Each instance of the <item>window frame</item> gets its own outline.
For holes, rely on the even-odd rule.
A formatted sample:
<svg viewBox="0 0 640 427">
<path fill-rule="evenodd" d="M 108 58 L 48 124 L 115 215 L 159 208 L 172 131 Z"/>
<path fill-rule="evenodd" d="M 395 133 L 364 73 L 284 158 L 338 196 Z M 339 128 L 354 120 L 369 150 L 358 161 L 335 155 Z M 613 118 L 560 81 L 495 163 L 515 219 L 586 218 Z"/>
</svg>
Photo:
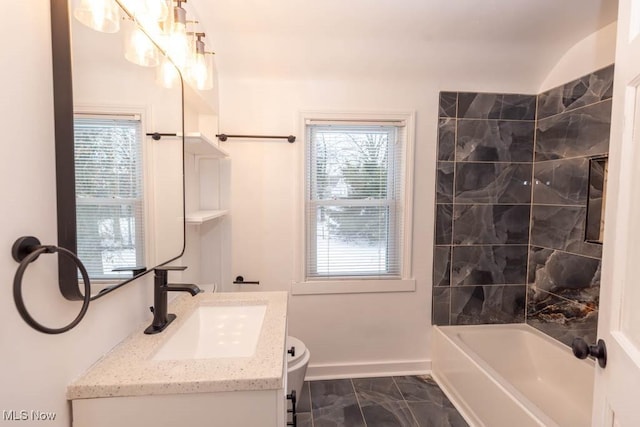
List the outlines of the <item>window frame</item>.
<svg viewBox="0 0 640 427">
<path fill-rule="evenodd" d="M 141 131 L 142 188 L 143 194 L 142 201 L 144 237 L 144 254 L 143 265 L 147 266 L 152 264 L 154 241 L 155 218 L 152 213 L 155 201 L 153 183 L 153 144 L 148 144 L 149 123 L 152 113 L 151 108 L 147 106 L 135 106 L 92 104 L 74 104 L 74 116 L 81 115 L 110 116 L 114 117 L 139 116 Z M 119 277 L 107 278 L 92 278 L 92 290 L 98 291 L 131 278 L 123 275 Z M 82 284 L 80 277 L 77 283 Z"/>
<path fill-rule="evenodd" d="M 298 160 L 299 174 L 297 194 L 297 227 L 299 239 L 298 249 L 294 255 L 295 278 L 290 289 L 294 295 L 386 292 L 411 292 L 416 290 L 415 281 L 412 277 L 412 236 L 414 153 L 415 112 L 391 112 L 387 113 L 302 111 L 299 116 L 300 132 L 304 139 L 298 150 Z M 359 278 L 357 276 L 324 278 L 307 276 L 307 261 L 308 227 L 306 213 L 307 160 L 306 155 L 309 143 L 308 138 L 307 123 L 322 122 L 339 122 L 359 124 L 378 124 L 382 122 L 403 122 L 405 127 L 402 155 L 401 166 L 403 170 L 404 187 L 402 197 L 403 230 L 404 238 L 400 248 L 401 252 L 400 277 L 366 276 Z"/>
</svg>

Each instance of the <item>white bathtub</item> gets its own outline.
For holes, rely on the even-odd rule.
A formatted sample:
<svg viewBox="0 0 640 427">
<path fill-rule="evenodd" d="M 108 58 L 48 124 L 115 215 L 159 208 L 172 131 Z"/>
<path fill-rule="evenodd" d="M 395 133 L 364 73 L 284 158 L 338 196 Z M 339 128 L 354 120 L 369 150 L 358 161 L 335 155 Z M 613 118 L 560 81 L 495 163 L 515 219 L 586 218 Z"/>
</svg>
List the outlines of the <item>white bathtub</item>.
<svg viewBox="0 0 640 427">
<path fill-rule="evenodd" d="M 569 348 L 526 324 L 510 325 L 445 326 L 435 327 L 434 341 L 433 374 L 436 380 L 465 417 L 473 426 L 500 427 L 525 427 L 529 426 L 562 427 L 590 427 L 594 373 L 594 362 L 589 360 L 580 360 L 574 357 Z"/>
</svg>

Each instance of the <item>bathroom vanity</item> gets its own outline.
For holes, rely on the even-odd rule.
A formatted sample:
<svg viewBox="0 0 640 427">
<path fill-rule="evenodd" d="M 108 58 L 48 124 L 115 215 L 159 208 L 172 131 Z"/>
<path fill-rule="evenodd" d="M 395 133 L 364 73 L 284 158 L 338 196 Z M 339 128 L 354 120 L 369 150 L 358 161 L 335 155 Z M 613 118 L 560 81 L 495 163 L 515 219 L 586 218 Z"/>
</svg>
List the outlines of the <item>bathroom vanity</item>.
<svg viewBox="0 0 640 427">
<path fill-rule="evenodd" d="M 192 427 L 205 426 L 244 427 L 248 426 L 281 427 L 287 424 L 285 339 L 286 333 L 287 292 L 247 292 L 243 293 L 208 293 L 195 296 L 180 295 L 170 304 L 169 311 L 177 315 L 177 319 L 163 332 L 155 335 L 143 334 L 144 325 L 100 360 L 67 388 L 67 397 L 72 403 L 73 427 L 104 427 L 117 425 L 123 427 L 167 426 L 187 425 Z"/>
</svg>

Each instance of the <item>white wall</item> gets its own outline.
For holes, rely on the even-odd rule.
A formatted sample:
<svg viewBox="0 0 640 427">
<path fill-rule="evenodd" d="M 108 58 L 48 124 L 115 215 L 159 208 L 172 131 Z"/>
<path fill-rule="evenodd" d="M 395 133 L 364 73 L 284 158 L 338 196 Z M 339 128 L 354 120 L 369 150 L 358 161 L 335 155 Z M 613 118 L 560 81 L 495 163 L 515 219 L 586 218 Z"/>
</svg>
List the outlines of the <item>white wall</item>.
<svg viewBox="0 0 640 427">
<path fill-rule="evenodd" d="M 11 14 L 3 14 L 0 37 L 11 42 L 3 44 L 2 63 L 0 78 L 3 84 L 0 105 L 0 119 L 3 124 L 3 142 L 0 146 L 1 153 L 0 181 L 2 185 L 2 223 L 0 227 L 0 241 L 4 248 L 0 253 L 0 281 L 3 285 L 0 295 L 0 362 L 0 410 L 30 410 L 53 411 L 57 413 L 56 421 L 45 423 L 50 426 L 70 426 L 69 406 L 65 398 L 65 386 L 90 366 L 107 351 L 150 317 L 147 307 L 152 303 L 150 280 L 140 280 L 93 303 L 84 321 L 69 333 L 56 336 L 44 335 L 32 329 L 19 317 L 11 295 L 11 286 L 17 265 L 10 256 L 10 248 L 15 239 L 23 235 L 35 235 L 45 243 L 57 242 L 55 184 L 49 0 L 33 0 L 13 4 Z M 25 277 L 25 300 L 34 317 L 44 323 L 61 326 L 76 315 L 80 303 L 65 302 L 58 292 L 55 256 L 47 255 L 38 260 L 29 268 Z"/>
<path fill-rule="evenodd" d="M 607 66 L 613 63 L 615 59 L 615 52 L 617 29 L 617 23 L 613 22 L 600 30 L 595 32 L 581 40 L 572 47 L 563 55 L 545 78 L 537 92 L 541 93 Z"/>
<path fill-rule="evenodd" d="M 347 375 L 386 370 L 390 372 L 428 367 L 431 354 L 431 284 L 438 96 L 439 90 L 520 93 L 535 93 L 538 87 L 563 83 L 609 64 L 613 57 L 615 30 L 610 26 L 578 43 L 551 70 L 543 83 L 512 74 L 509 79 L 497 79 L 488 63 L 448 70 L 436 67 L 421 78 L 375 80 L 374 76 L 361 75 L 356 78 L 347 70 L 344 79 L 321 80 L 314 74 L 305 79 L 260 77 L 260 70 L 255 70 L 256 77 L 235 78 L 222 74 L 220 81 L 220 131 L 225 133 L 298 135 L 297 143 L 237 141 L 225 144 L 232 157 L 232 276 L 243 275 L 246 280 L 261 280 L 259 288 L 246 285 L 241 289 L 288 290 L 295 277 L 299 231 L 299 206 L 298 189 L 302 179 L 299 150 L 303 148 L 303 137 L 298 119 L 299 112 L 304 110 L 381 112 L 416 110 L 413 276 L 417 281 L 417 292 L 399 293 L 290 296 L 289 325 L 290 333 L 302 339 L 312 351 L 310 375 Z"/>
<path fill-rule="evenodd" d="M 417 292 L 290 296 L 289 333 L 302 339 L 312 351 L 311 375 L 342 375 L 375 372 L 369 364 L 377 364 L 374 369 L 394 371 L 427 369 L 430 356 L 431 282 L 434 187 L 437 126 L 438 92 L 442 89 L 505 90 L 474 77 L 467 83 L 426 79 L 418 80 L 369 80 L 364 77 L 358 80 L 300 80 L 220 79 L 220 130 L 225 133 L 298 135 L 297 143 L 232 141 L 224 145 L 232 157 L 232 276 L 243 275 L 246 280 L 260 280 L 260 287 L 244 285 L 242 289 L 289 290 L 296 270 L 295 261 L 300 231 L 297 227 L 300 200 L 297 196 L 301 178 L 300 152 L 304 142 L 298 117 L 300 110 L 380 112 L 389 111 L 416 111 L 413 275 L 417 282 Z M 519 87 L 512 85 L 508 90 L 517 91 Z"/>
</svg>

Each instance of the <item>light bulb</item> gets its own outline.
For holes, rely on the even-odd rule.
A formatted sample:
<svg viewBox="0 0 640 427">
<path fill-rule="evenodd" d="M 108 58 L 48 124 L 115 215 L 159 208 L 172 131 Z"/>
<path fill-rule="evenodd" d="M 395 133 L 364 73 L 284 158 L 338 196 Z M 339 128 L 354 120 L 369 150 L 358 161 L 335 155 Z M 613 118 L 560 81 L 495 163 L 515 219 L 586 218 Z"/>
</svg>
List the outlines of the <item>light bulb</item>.
<svg viewBox="0 0 640 427">
<path fill-rule="evenodd" d="M 164 21 L 168 18 L 169 8 L 166 0 L 145 0 L 145 9 L 147 10 L 147 14 L 156 22 Z"/>
<path fill-rule="evenodd" d="M 184 68 L 187 64 L 189 52 L 189 41 L 186 29 L 186 11 L 181 6 L 181 2 L 178 0 L 178 5 L 174 7 L 173 13 L 173 17 L 167 42 L 167 52 L 177 67 Z"/>
<path fill-rule="evenodd" d="M 167 57 L 164 57 L 160 65 L 156 70 L 156 83 L 165 88 L 173 88 L 178 86 L 180 82 L 180 75 L 177 68 L 175 66 Z"/>
<path fill-rule="evenodd" d="M 150 39 L 133 21 L 129 21 L 126 35 L 124 40 L 125 46 L 125 58 L 131 62 L 138 65 L 151 67 L 159 65 L 159 53 L 156 47 Z"/>
<path fill-rule="evenodd" d="M 108 33 L 114 33 L 118 31 L 120 27 L 119 5 L 113 0 L 79 0 L 74 10 L 74 14 L 75 18 L 85 25 L 97 31 Z"/>
<path fill-rule="evenodd" d="M 197 37 L 194 43 L 194 49 L 192 58 L 188 68 L 187 77 L 192 85 L 201 90 L 211 89 L 213 86 L 213 77 L 212 73 L 213 69 L 213 58 L 212 54 L 205 54 L 205 45 L 201 38 L 204 37 L 204 33 L 196 33 L 195 36 Z"/>
</svg>

